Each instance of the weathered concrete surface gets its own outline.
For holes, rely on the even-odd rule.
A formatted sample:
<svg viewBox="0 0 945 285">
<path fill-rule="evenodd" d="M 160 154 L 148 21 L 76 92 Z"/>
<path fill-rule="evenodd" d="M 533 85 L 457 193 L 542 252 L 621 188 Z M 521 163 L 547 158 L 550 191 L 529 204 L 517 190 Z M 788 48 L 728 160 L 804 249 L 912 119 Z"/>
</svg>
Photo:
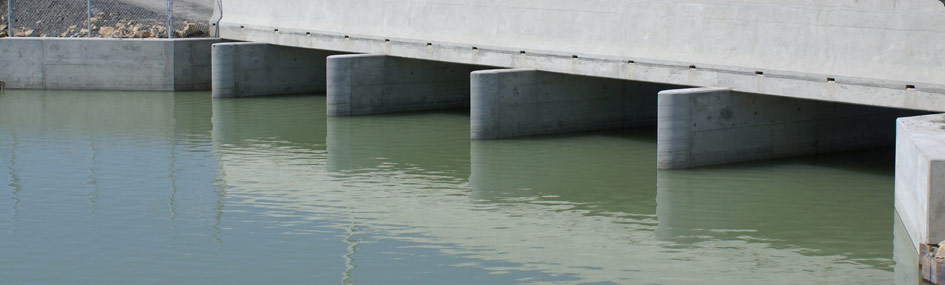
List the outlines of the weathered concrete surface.
<svg viewBox="0 0 945 285">
<path fill-rule="evenodd" d="M 212 45 L 212 97 L 217 98 L 243 97 L 313 93 L 320 93 L 326 90 L 325 77 L 326 57 L 339 53 L 335 52 L 279 46 L 260 43 L 221 43 Z"/>
<path fill-rule="evenodd" d="M 658 154 L 657 163 L 658 169 L 675 169 L 812 154 L 867 148 L 892 144 L 895 134 L 895 118 L 919 114 L 913 111 L 805 100 L 736 92 L 721 88 L 693 88 L 663 91 L 659 93 Z"/>
<path fill-rule="evenodd" d="M 470 72 L 492 67 L 457 64 L 393 57 L 384 55 L 336 55 L 327 58 L 327 111 L 329 116 L 343 116 L 429 110 L 469 108 L 470 96 Z"/>
<path fill-rule="evenodd" d="M 224 0 L 220 37 L 293 46 L 363 53 L 373 53 L 432 60 L 538 70 L 694 86 L 718 86 L 744 92 L 867 105 L 945 112 L 945 53 L 945 9 L 941 3 L 935 0 L 818 2 L 782 0 L 769 1 L 699 0 L 584 1 L 580 0 L 473 2 L 461 0 L 428 1 L 424 0 L 384 1 L 275 0 L 261 6 L 254 0 Z"/>
<path fill-rule="evenodd" d="M 656 95 L 661 90 L 675 88 L 667 85 L 571 75 L 523 69 L 475 71 L 471 75 L 471 120 L 470 125 L 471 139 L 495 139 L 509 137 L 621 128 L 649 125 L 656 123 Z"/>
<path fill-rule="evenodd" d="M 916 251 L 922 243 L 938 243 L 945 240 L 945 142 L 945 114 L 930 115 L 897 119 L 895 186 L 895 201 L 897 212 L 910 236 Z"/>
<path fill-rule="evenodd" d="M 61 38 L 2 38 L 0 42 L 0 78 L 10 89 L 78 89 L 101 90 L 205 90 L 210 88 L 210 45 L 222 41 L 218 39 L 176 39 L 172 40 L 142 39 L 83 39 Z"/>
</svg>

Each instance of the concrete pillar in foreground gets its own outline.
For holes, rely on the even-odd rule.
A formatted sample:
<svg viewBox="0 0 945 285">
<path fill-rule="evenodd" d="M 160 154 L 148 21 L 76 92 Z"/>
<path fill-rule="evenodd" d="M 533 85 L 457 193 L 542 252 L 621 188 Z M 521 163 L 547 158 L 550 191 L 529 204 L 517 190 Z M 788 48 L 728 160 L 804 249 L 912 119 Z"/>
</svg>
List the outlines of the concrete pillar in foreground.
<svg viewBox="0 0 945 285">
<path fill-rule="evenodd" d="M 329 116 L 344 116 L 431 110 L 468 108 L 469 104 L 469 73 L 486 67 L 394 57 L 384 55 L 364 54 L 362 55 L 338 55 L 329 57 L 327 61 L 327 112 Z"/>
<path fill-rule="evenodd" d="M 657 163 L 659 169 L 685 168 L 813 154 L 891 145 L 895 135 L 895 117 L 915 115 L 919 112 L 894 109 L 788 98 L 764 95 L 733 92 L 727 89 L 711 88 L 692 88 L 659 92 L 658 152 Z"/>
<path fill-rule="evenodd" d="M 327 51 L 279 46 L 261 43 L 221 43 L 212 45 L 212 97 L 217 98 L 244 97 L 312 93 L 325 92 L 325 65 L 326 57 L 338 53 Z"/>
<path fill-rule="evenodd" d="M 945 114 L 901 118 L 897 121 L 895 183 L 895 204 L 897 212 L 917 251 L 920 245 L 929 243 L 937 244 L 945 240 Z"/>
<path fill-rule="evenodd" d="M 506 69 L 473 72 L 471 76 L 471 139 L 496 139 L 510 137 L 586 131 L 653 125 L 656 120 L 656 93 L 667 85 L 553 73 L 526 69 Z"/>
</svg>

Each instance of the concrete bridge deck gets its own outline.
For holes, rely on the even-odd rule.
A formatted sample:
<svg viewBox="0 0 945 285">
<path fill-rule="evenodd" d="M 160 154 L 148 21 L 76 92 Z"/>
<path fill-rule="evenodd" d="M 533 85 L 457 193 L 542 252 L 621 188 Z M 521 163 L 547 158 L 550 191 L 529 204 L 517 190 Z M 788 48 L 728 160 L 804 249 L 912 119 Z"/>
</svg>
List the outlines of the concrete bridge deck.
<svg viewBox="0 0 945 285">
<path fill-rule="evenodd" d="M 545 71 L 692 86 L 726 87 L 733 91 L 917 110 L 945 111 L 945 52 L 945 7 L 937 0 L 890 1 L 803 1 L 683 0 L 595 1 L 568 0 L 546 1 L 507 0 L 503 1 L 424 0 L 388 1 L 375 0 L 343 1 L 278 0 L 262 6 L 251 0 L 222 0 L 223 17 L 219 25 L 222 38 L 290 46 L 512 68 L 530 68 Z"/>
</svg>

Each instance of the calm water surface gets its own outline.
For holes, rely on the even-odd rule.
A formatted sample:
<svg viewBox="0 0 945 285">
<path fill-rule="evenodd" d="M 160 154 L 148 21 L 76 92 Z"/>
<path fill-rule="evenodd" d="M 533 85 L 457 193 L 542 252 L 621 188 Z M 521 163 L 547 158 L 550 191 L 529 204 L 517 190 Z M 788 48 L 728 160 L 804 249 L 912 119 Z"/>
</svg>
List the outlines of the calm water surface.
<svg viewBox="0 0 945 285">
<path fill-rule="evenodd" d="M 655 129 L 470 142 L 468 113 L 423 113 L 326 119 L 324 96 L 228 100 L 211 100 L 208 93 L 151 93 L 58 91 L 5 91 L 0 97 L 0 210 L 0 283 L 182 283 L 297 284 L 302 283 L 433 284 L 582 283 L 613 284 L 909 284 L 915 277 L 897 268 L 895 240 L 903 240 L 893 209 L 893 152 L 885 150 L 680 171 L 655 171 Z"/>
</svg>

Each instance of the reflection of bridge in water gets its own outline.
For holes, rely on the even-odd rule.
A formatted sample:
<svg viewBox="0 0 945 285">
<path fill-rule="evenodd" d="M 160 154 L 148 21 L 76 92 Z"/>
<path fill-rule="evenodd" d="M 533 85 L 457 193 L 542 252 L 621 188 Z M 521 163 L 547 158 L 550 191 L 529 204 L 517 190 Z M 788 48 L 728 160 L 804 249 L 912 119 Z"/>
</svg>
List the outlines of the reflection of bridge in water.
<svg viewBox="0 0 945 285">
<path fill-rule="evenodd" d="M 225 231 L 248 226 L 243 219 L 269 222 L 280 234 L 321 232 L 327 237 L 324 247 L 341 266 L 324 269 L 324 278 L 359 278 L 364 270 L 397 249 L 379 245 L 394 242 L 405 247 L 420 248 L 456 258 L 454 266 L 481 267 L 493 273 L 536 271 L 550 280 L 688 282 L 740 283 L 780 279 L 847 282 L 859 280 L 882 280 L 888 276 L 890 246 L 867 241 L 890 240 L 889 227 L 893 215 L 888 194 L 875 185 L 889 183 L 882 170 L 859 167 L 842 157 L 667 172 L 653 170 L 655 141 L 650 130 L 498 141 L 468 141 L 465 113 L 431 113 L 349 118 L 325 118 L 322 97 L 303 97 L 218 101 L 188 95 L 87 93 L 58 96 L 38 92 L 28 96 L 0 96 L 0 129 L 50 129 L 45 135 L 74 135 L 66 129 L 95 135 L 67 148 L 80 158 L 63 165 L 63 171 L 83 169 L 78 178 L 88 191 L 62 194 L 78 202 L 59 210 L 76 216 L 113 215 L 123 207 L 114 202 L 125 195 L 141 195 L 139 200 L 161 201 L 149 215 L 117 218 L 149 227 L 165 224 L 176 237 L 210 249 L 191 249 L 213 263 L 214 251 L 252 241 Z M 36 172 L 21 167 L 38 149 L 27 142 L 42 134 L 9 131 L 11 139 L 0 145 L 0 157 L 12 184 L 37 185 Z M 128 154 L 149 157 L 132 166 L 154 172 L 146 176 L 153 185 L 118 184 L 115 177 L 128 174 L 124 160 Z M 17 201 L 36 204 L 35 197 L 14 191 L 7 205 L 13 214 L 4 226 L 17 230 Z M 807 192 L 788 187 L 792 175 L 803 176 L 811 186 Z M 116 142 L 126 140 L 141 142 L 148 149 L 126 149 Z M 859 178 L 839 185 L 825 182 L 846 174 Z M 167 229 L 141 229 L 143 234 L 160 235 Z M 899 270 L 896 278 L 915 278 L 904 270 Z M 790 229 L 817 229 L 817 236 Z M 330 248 L 346 242 L 344 250 Z M 79 241 L 94 234 L 78 234 Z"/>
<path fill-rule="evenodd" d="M 222 17 L 218 25 L 220 37 L 244 42 L 213 45 L 213 97 L 242 97 L 326 91 L 328 116 L 359 115 L 470 107 L 469 131 L 471 139 L 490 139 L 658 124 L 657 169 L 677 169 L 872 148 L 897 143 L 899 152 L 895 206 L 916 245 L 945 239 L 945 217 L 937 215 L 943 182 L 938 174 L 945 158 L 941 116 L 917 117 L 928 112 L 945 112 L 945 76 L 940 71 L 945 63 L 936 51 L 945 49 L 945 25 L 940 24 L 945 8 L 940 1 L 879 2 L 875 1 L 829 2 L 659 1 L 655 0 L 590 2 L 577 0 L 476 2 L 407 0 L 397 3 L 375 0 L 353 2 L 278 0 L 264 6 L 250 0 L 220 0 Z"/>
<path fill-rule="evenodd" d="M 228 119 L 241 110 L 229 101 L 214 101 L 214 144 L 225 176 L 253 181 L 250 185 L 228 180 L 228 193 L 284 215 L 286 210 L 311 219 L 345 218 L 358 226 L 364 239 L 394 239 L 436 248 L 441 252 L 487 262 L 510 262 L 534 271 L 574 274 L 587 281 L 607 281 L 632 276 L 634 281 L 675 276 L 680 281 L 712 280 L 722 283 L 779 278 L 802 281 L 811 276 L 837 276 L 836 282 L 849 282 L 851 278 L 882 279 L 892 264 L 874 259 L 892 252 L 891 246 L 880 246 L 861 256 L 848 254 L 876 245 L 867 241 L 888 239 L 893 213 L 887 192 L 856 193 L 860 187 L 848 184 L 846 189 L 828 189 L 828 184 L 799 194 L 776 181 L 785 181 L 781 164 L 757 167 L 752 171 L 740 168 L 658 174 L 648 163 L 628 164 L 628 159 L 654 161 L 654 138 L 645 132 L 498 141 L 474 141 L 469 145 L 463 125 L 467 118 L 457 113 L 412 114 L 380 117 L 328 118 L 326 135 L 316 127 L 300 133 L 298 144 L 262 126 L 279 125 L 277 121 L 239 129 L 257 131 L 260 135 L 227 132 L 255 120 Z M 798 173 L 818 183 L 854 170 L 827 164 Z M 707 176 L 741 174 L 741 182 L 716 185 L 703 181 Z M 856 185 L 888 184 L 888 177 L 867 172 Z M 810 227 L 834 227 L 815 237 L 799 229 Z M 741 191 L 773 191 L 753 198 Z M 615 153 L 594 149 L 575 149 L 582 145 L 600 146 Z M 812 205 L 811 213 L 804 213 L 798 205 Z M 872 274 L 851 273 L 872 266 Z M 831 208 L 845 209 L 828 216 Z M 267 117 L 263 106 L 258 117 Z M 324 149 L 318 138 L 326 137 Z M 891 221 L 876 225 L 875 219 Z M 509 268 L 489 268 L 499 272 Z M 825 198 L 849 196 L 845 199 Z"/>
</svg>

